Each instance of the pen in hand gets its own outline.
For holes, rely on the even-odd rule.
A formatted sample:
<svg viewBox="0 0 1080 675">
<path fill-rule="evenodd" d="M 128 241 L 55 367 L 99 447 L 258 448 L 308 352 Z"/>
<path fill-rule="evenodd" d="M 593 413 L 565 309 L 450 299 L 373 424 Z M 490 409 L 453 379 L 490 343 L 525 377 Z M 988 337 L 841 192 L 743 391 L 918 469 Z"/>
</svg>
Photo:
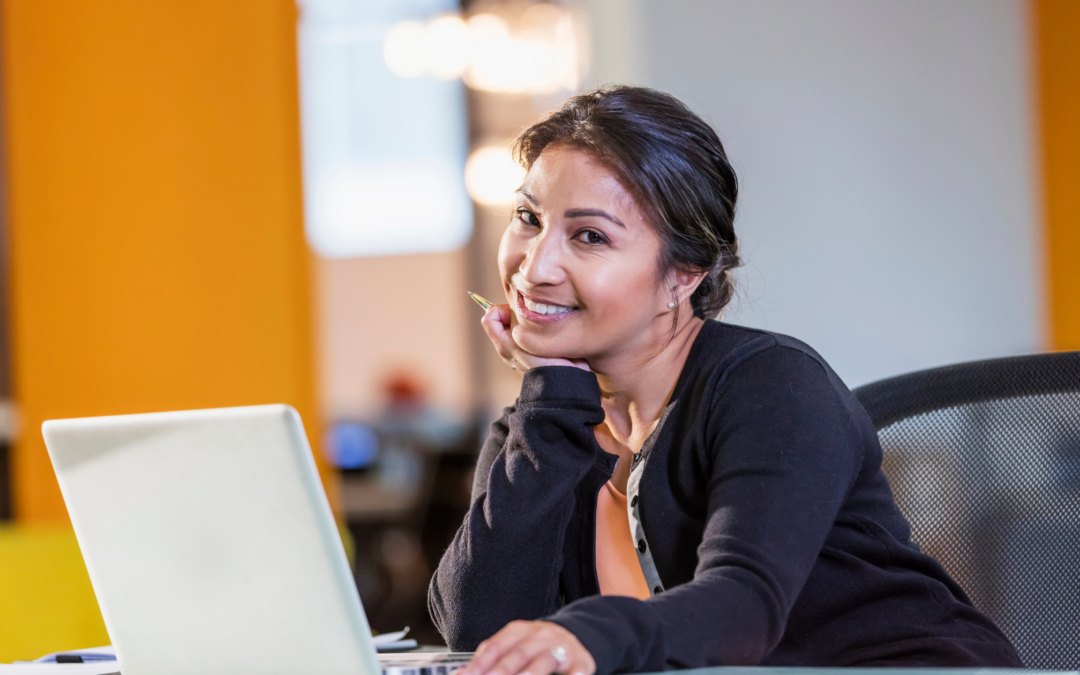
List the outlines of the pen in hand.
<svg viewBox="0 0 1080 675">
<path fill-rule="evenodd" d="M 507 323 L 503 324 L 500 316 L 493 317 L 499 326 L 495 328 L 495 323 L 488 323 L 488 315 L 484 317 L 485 328 L 496 347 L 499 354 L 510 367 L 520 372 L 542 365 L 567 365 L 591 372 L 591 368 L 584 359 L 570 359 L 543 357 L 537 357 L 526 352 L 517 347 L 510 335 L 510 312 L 509 308 L 506 312 L 506 319 Z M 471 291 L 467 291 L 468 296 L 476 302 L 486 312 L 494 303 Z M 527 362 L 519 360 L 518 356 L 524 354 L 528 356 Z"/>
<path fill-rule="evenodd" d="M 470 291 L 467 291 L 467 293 L 480 307 L 486 311 L 488 308 L 496 304 Z"/>
</svg>

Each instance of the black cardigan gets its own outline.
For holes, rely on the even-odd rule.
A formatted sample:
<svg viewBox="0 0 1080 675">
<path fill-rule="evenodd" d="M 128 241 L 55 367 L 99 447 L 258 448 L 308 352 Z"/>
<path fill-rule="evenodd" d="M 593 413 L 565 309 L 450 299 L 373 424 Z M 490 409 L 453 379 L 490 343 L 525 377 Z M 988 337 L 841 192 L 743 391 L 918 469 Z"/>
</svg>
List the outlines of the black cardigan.
<svg viewBox="0 0 1080 675">
<path fill-rule="evenodd" d="M 633 462 L 645 462 L 635 509 L 659 576 L 665 591 L 646 600 L 600 595 L 595 568 L 595 515 L 598 491 L 611 475 L 617 458 L 598 447 L 592 427 L 605 419 L 595 375 L 572 367 L 542 367 L 526 372 L 519 399 L 492 427 L 477 466 L 471 509 L 433 577 L 429 592 L 430 613 L 451 648 L 469 652 L 512 620 L 545 618 L 571 630 L 597 660 L 597 674 L 739 664 L 785 666 L 897 665 L 1022 667 L 1014 648 L 992 622 L 975 610 L 962 590 L 932 558 L 918 551 L 881 470 L 882 451 L 868 416 L 835 373 L 811 348 L 790 337 L 709 321 L 702 327 L 659 423 Z"/>
</svg>

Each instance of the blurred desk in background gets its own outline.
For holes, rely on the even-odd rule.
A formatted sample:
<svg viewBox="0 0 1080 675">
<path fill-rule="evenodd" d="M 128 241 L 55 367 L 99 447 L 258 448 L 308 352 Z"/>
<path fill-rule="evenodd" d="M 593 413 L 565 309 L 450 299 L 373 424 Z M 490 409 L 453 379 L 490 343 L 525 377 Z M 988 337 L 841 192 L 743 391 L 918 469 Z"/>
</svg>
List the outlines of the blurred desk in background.
<svg viewBox="0 0 1080 675">
<path fill-rule="evenodd" d="M 336 425 L 339 440 L 354 440 L 355 449 L 345 452 L 345 443 L 338 448 L 338 455 L 369 458 L 354 469 L 338 464 L 341 469 L 340 514 L 348 529 L 355 550 L 354 577 L 370 623 L 376 631 L 391 631 L 410 625 L 410 635 L 422 643 L 437 643 L 442 641 L 427 612 L 427 589 L 433 570 L 461 524 L 470 505 L 472 478 L 482 437 L 487 428 L 486 420 L 466 425 L 426 424 L 421 419 L 390 416 L 375 423 L 347 422 Z M 374 448 L 364 449 L 359 442 L 364 439 Z"/>
</svg>

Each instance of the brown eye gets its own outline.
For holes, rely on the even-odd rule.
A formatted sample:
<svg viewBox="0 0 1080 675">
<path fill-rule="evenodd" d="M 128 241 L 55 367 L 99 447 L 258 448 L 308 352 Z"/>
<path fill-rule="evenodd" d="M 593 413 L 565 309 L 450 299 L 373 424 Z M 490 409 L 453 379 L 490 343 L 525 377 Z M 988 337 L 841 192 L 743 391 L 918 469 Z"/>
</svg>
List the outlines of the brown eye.
<svg viewBox="0 0 1080 675">
<path fill-rule="evenodd" d="M 596 245 L 606 243 L 606 239 L 599 232 L 592 230 L 584 230 L 577 235 L 582 242 L 591 245 Z"/>
<path fill-rule="evenodd" d="M 538 227 L 541 223 L 535 214 L 530 211 L 523 209 L 517 211 L 517 218 L 527 225 Z"/>
</svg>

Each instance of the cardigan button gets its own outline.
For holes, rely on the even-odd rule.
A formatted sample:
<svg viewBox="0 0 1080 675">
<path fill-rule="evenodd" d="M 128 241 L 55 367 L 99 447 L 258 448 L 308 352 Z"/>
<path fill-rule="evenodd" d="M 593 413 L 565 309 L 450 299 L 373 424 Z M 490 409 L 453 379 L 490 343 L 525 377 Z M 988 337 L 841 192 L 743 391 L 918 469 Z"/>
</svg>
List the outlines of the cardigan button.
<svg viewBox="0 0 1080 675">
<path fill-rule="evenodd" d="M 639 496 L 638 495 L 634 495 L 631 501 L 630 505 L 632 508 L 637 506 L 639 500 Z"/>
<path fill-rule="evenodd" d="M 653 594 L 656 595 L 662 593 L 664 589 L 661 586 L 657 585 L 653 590 Z"/>
<path fill-rule="evenodd" d="M 643 538 L 638 541 L 638 549 L 640 553 L 644 554 L 646 550 L 647 547 L 646 542 Z"/>
</svg>

